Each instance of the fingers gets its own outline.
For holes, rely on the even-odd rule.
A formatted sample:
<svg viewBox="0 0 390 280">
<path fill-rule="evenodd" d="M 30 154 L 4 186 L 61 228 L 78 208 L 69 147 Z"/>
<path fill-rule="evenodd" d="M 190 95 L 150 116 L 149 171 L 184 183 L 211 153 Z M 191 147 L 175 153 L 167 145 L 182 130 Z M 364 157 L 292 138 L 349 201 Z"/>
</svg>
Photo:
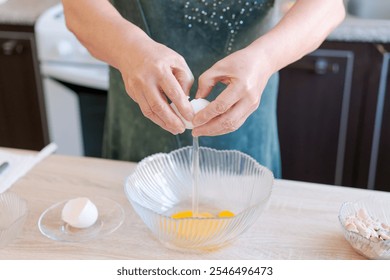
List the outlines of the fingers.
<svg viewBox="0 0 390 280">
<path fill-rule="evenodd" d="M 233 105 L 239 101 L 241 97 L 238 90 L 234 90 L 234 86 L 230 85 L 213 101 L 204 109 L 197 113 L 193 120 L 194 126 L 199 126 L 204 124 L 210 121 L 214 118 L 228 111 Z"/>
<path fill-rule="evenodd" d="M 188 99 L 188 96 L 184 92 L 180 84 L 172 72 L 166 71 L 160 85 L 163 92 L 176 106 L 183 117 L 188 121 L 192 121 L 194 114 L 193 109 Z M 185 74 L 180 74 L 183 82 Z M 186 87 L 188 87 L 188 76 L 186 82 Z M 160 115 L 161 119 L 164 117 Z M 183 72 L 178 72 L 181 73 Z"/>
<path fill-rule="evenodd" d="M 218 77 L 212 67 L 206 71 L 199 77 L 198 82 L 198 89 L 195 98 L 204 98 L 208 96 L 215 85 L 216 85 L 218 81 Z"/>
<path fill-rule="evenodd" d="M 190 90 L 194 82 L 194 77 L 191 71 L 186 63 L 183 58 L 183 60 L 179 67 L 174 67 L 172 68 L 172 72 L 176 79 L 179 83 L 182 89 L 187 96 L 189 96 L 190 92 Z"/>
<path fill-rule="evenodd" d="M 185 128 L 183 123 L 178 116 L 174 113 L 164 97 L 157 89 L 148 89 L 145 94 L 141 94 L 137 95 L 137 101 L 144 116 L 148 118 L 161 127 L 175 135 L 179 133 L 184 133 Z"/>
<path fill-rule="evenodd" d="M 249 99 L 242 99 L 231 107 L 227 112 L 223 114 L 216 117 L 210 121 L 203 125 L 194 128 L 191 134 L 195 137 L 202 136 L 214 136 L 226 134 L 234 131 L 238 129 L 245 121 L 249 116 L 258 106 L 253 104 Z"/>
<path fill-rule="evenodd" d="M 130 97 L 139 105 L 142 112 L 145 116 L 164 129 L 174 134 L 183 133 L 185 129 L 184 125 L 180 118 L 173 111 L 171 107 L 168 103 L 167 97 L 174 103 L 183 117 L 191 121 L 194 115 L 193 109 L 189 101 L 185 91 L 189 92 L 194 80 L 191 72 L 185 62 L 180 62 L 180 59 L 176 59 L 177 67 L 164 66 L 158 69 L 160 70 L 147 78 L 135 78 L 127 80 L 126 89 Z"/>
</svg>

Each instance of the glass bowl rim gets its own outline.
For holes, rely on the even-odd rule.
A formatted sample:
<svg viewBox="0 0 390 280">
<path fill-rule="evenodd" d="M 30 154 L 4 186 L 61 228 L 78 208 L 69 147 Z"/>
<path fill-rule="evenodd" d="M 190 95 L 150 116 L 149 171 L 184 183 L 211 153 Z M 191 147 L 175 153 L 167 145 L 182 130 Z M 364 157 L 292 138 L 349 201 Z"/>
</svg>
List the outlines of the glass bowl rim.
<svg viewBox="0 0 390 280">
<path fill-rule="evenodd" d="M 259 167 L 263 169 L 272 176 L 272 180 L 274 177 L 273 173 L 270 169 L 265 166 L 260 164 L 259 162 L 249 155 L 241 151 L 233 149 L 217 149 L 203 146 L 199 146 L 199 150 L 207 150 L 217 154 L 226 153 L 236 153 L 245 158 L 249 160 Z M 186 146 L 171 151 L 169 152 L 160 152 L 152 154 L 148 156 L 147 156 L 137 163 L 136 167 L 133 170 L 126 178 L 125 181 L 127 182 L 129 177 L 130 177 L 140 168 L 148 162 L 149 162 L 154 158 L 173 155 L 176 154 L 180 153 L 181 151 L 186 150 L 192 149 L 192 146 Z"/>
</svg>

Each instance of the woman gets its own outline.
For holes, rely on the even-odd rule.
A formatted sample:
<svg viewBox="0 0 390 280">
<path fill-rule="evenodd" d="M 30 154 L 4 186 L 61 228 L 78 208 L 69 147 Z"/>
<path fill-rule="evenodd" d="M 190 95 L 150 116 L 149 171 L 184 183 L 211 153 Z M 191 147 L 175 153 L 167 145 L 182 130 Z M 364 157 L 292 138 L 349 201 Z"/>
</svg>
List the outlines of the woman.
<svg viewBox="0 0 390 280">
<path fill-rule="evenodd" d="M 276 116 L 277 87 L 279 70 L 317 48 L 326 37 L 344 18 L 343 0 L 298 0 L 276 26 L 270 29 L 275 0 L 242 1 L 222 0 L 111 0 L 63 0 L 67 26 L 95 57 L 111 64 L 110 85 L 104 151 L 106 157 L 137 161 L 152 153 L 169 151 L 178 147 L 191 144 L 191 131 L 185 131 L 184 125 L 169 105 L 170 101 L 174 103 L 183 117 L 194 123 L 193 136 L 201 136 L 199 144 L 220 149 L 237 149 L 249 154 L 274 172 L 276 178 L 281 176 Z M 188 100 L 188 94 L 193 98 L 206 98 L 213 102 L 195 116 Z"/>
</svg>

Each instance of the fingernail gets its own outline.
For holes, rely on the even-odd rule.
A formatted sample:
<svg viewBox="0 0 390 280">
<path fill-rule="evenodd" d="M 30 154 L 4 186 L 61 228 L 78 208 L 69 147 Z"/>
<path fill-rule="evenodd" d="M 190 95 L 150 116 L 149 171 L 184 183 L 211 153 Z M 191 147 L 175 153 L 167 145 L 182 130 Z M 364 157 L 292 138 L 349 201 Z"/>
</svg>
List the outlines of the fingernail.
<svg viewBox="0 0 390 280">
<path fill-rule="evenodd" d="M 184 133 L 185 129 L 185 127 L 181 125 L 180 126 L 176 126 L 175 130 L 177 134 L 181 134 Z"/>
<path fill-rule="evenodd" d="M 171 130 L 172 134 L 176 135 L 180 133 L 179 130 L 180 129 L 175 128 L 171 128 Z"/>
<path fill-rule="evenodd" d="M 179 134 L 181 130 L 179 128 L 175 127 L 174 128 L 172 127 L 168 130 L 174 135 L 175 135 Z"/>
</svg>

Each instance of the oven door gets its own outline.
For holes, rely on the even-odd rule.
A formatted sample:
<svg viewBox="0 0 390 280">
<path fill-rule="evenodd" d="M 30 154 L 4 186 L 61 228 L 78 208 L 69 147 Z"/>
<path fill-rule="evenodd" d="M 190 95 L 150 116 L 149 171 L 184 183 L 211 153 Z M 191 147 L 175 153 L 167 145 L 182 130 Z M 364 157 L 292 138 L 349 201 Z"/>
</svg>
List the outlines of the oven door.
<svg viewBox="0 0 390 280">
<path fill-rule="evenodd" d="M 49 134 L 50 139 L 58 145 L 58 154 L 84 156 L 101 157 L 103 133 L 107 99 L 108 77 L 108 67 L 99 67 L 73 66 L 56 63 L 47 63 L 41 65 L 41 71 L 43 78 L 45 104 L 48 122 Z"/>
</svg>

